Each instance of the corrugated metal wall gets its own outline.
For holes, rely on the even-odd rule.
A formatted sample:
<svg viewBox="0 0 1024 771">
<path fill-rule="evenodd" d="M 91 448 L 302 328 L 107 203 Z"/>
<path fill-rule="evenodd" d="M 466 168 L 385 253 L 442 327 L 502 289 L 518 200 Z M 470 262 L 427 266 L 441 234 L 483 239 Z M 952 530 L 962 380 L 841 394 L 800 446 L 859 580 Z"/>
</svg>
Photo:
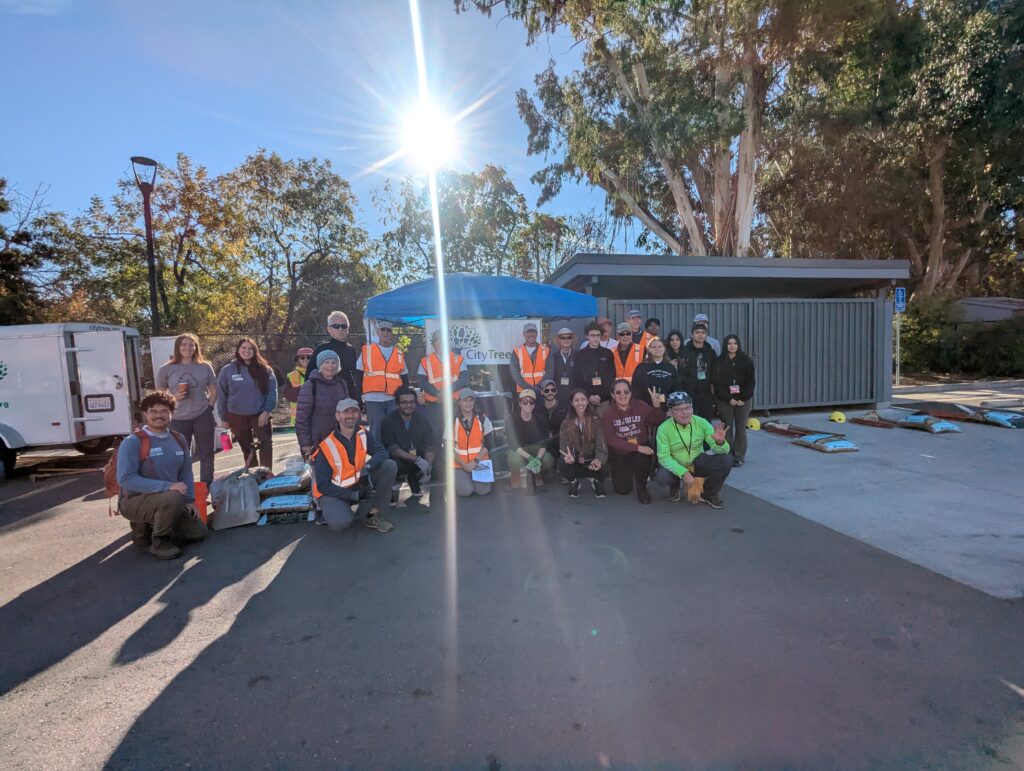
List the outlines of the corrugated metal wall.
<svg viewBox="0 0 1024 771">
<path fill-rule="evenodd" d="M 754 409 L 776 409 L 875 402 L 884 399 L 874 391 L 881 379 L 876 377 L 878 345 L 882 347 L 884 330 L 876 316 L 878 307 L 873 299 L 753 299 L 749 300 L 686 300 L 670 301 L 608 300 L 609 315 L 615 323 L 624 321 L 628 310 L 638 309 L 645 318 L 660 317 L 665 337 L 673 329 L 680 329 L 687 338 L 694 314 L 702 312 L 709 316 L 712 335 L 720 340 L 728 333 L 736 333 L 756 364 L 757 384 Z"/>
</svg>

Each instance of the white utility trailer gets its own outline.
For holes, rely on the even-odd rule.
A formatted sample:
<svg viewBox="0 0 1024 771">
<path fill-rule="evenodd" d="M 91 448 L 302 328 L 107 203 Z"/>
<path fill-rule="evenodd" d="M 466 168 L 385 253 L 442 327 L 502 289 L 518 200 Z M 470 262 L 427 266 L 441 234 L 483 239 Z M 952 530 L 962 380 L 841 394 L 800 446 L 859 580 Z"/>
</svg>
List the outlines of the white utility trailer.
<svg viewBox="0 0 1024 771">
<path fill-rule="evenodd" d="M 0 458 L 8 470 L 13 469 L 17 454 L 28 449 L 75 447 L 85 452 L 105 449 L 134 429 L 137 406 L 141 398 L 141 338 L 134 328 L 79 323 L 53 324 L 0 326 Z"/>
</svg>

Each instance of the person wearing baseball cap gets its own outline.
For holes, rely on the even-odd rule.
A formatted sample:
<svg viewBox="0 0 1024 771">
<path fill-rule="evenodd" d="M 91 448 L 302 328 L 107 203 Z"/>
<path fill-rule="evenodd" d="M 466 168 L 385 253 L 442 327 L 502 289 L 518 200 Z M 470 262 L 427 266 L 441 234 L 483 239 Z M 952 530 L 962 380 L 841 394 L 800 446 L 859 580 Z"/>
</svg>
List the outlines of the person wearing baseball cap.
<svg viewBox="0 0 1024 771">
<path fill-rule="evenodd" d="M 444 381 L 442 353 L 443 340 L 441 330 L 435 330 L 431 335 L 432 352 L 421 359 L 417 372 L 417 379 L 422 395 L 422 413 L 430 425 L 435 436 L 442 435 L 443 413 L 442 398 L 454 398 L 454 393 L 468 385 L 469 377 L 468 367 L 463 356 L 453 350 L 449 352 L 450 360 L 450 372 L 455 381 L 447 386 Z"/>
<path fill-rule="evenodd" d="M 285 397 L 289 400 L 290 420 L 290 425 L 295 426 L 297 401 L 300 389 L 306 381 L 309 363 L 313 354 L 313 349 L 309 347 L 302 347 L 297 350 L 293 360 L 296 366 L 285 375 L 288 383 L 283 390 Z"/>
<path fill-rule="evenodd" d="M 720 341 L 710 335 L 710 324 L 709 317 L 703 313 L 697 313 L 693 318 L 693 324 L 703 324 L 706 331 L 706 342 L 714 351 L 717 357 L 721 355 L 721 345 Z M 691 340 L 688 336 L 684 341 L 684 345 Z"/>
<path fill-rule="evenodd" d="M 392 321 L 380 320 L 377 324 L 378 342 L 368 342 L 363 345 L 356 367 L 362 374 L 362 394 L 371 433 L 380 442 L 380 426 L 385 416 L 394 409 L 396 404 L 394 395 L 399 387 L 409 385 L 407 368 L 403 352 L 394 345 Z"/>
<path fill-rule="evenodd" d="M 631 334 L 632 342 L 639 345 L 641 362 L 646 352 L 646 348 L 647 344 L 655 335 L 648 332 L 643 329 L 643 318 L 641 312 L 636 309 L 632 309 L 627 314 L 627 321 Z"/>
<path fill-rule="evenodd" d="M 474 481 L 472 474 L 480 462 L 490 459 L 490 452 L 493 446 L 493 426 L 487 415 L 476 409 L 476 392 L 467 387 L 457 392 L 458 406 L 453 424 L 446 433 L 445 439 L 454 449 L 454 465 L 453 474 L 456 495 L 460 497 L 468 497 L 474 494 L 484 496 L 490 494 L 493 482 Z"/>
<path fill-rule="evenodd" d="M 630 323 L 625 323 L 618 324 L 617 331 L 618 346 L 613 353 L 616 379 L 623 379 L 631 383 L 634 372 L 644 359 L 644 350 L 639 343 L 635 343 Z"/>
<path fill-rule="evenodd" d="M 345 398 L 338 402 L 335 409 L 337 428 L 319 443 L 312 456 L 314 477 L 313 494 L 319 504 L 324 523 L 333 530 L 343 530 L 352 525 L 363 503 L 369 499 L 369 507 L 364 520 L 365 526 L 383 533 L 389 532 L 394 526 L 379 514 L 388 503 L 397 474 L 397 464 L 388 455 L 387 449 L 360 424 L 361 414 L 360 405 L 355 399 Z"/>
<path fill-rule="evenodd" d="M 525 389 L 518 394 L 518 404 L 512 409 L 511 420 L 507 420 L 505 425 L 507 442 L 509 447 L 507 458 L 511 477 L 510 484 L 514 489 L 517 485 L 524 489 L 528 486 L 528 475 L 532 474 L 536 486 L 542 486 L 555 467 L 555 456 L 550 452 L 548 444 L 550 435 L 546 414 L 537 408 L 538 394 L 532 389 Z"/>
<path fill-rule="evenodd" d="M 555 337 L 557 348 L 548 358 L 544 379 L 553 381 L 556 386 L 559 401 L 567 406 L 576 367 L 576 348 L 574 344 L 575 336 L 572 330 L 567 327 L 562 327 L 557 332 Z"/>
<path fill-rule="evenodd" d="M 511 376 L 516 386 L 517 393 L 527 388 L 534 389 L 544 377 L 550 352 L 548 346 L 538 343 L 539 328 L 537 324 L 531 321 L 526 323 L 523 328 L 523 335 L 524 343 L 513 351 L 509 360 Z"/>
</svg>

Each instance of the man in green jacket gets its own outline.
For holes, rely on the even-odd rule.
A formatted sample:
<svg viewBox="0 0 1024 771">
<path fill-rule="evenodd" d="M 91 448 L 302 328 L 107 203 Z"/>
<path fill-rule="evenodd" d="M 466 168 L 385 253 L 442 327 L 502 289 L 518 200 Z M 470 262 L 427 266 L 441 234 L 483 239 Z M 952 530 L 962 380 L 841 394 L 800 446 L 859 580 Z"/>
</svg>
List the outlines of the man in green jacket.
<svg viewBox="0 0 1024 771">
<path fill-rule="evenodd" d="M 713 427 L 707 420 L 694 414 L 692 398 L 687 392 L 677 391 L 668 396 L 666 404 L 670 415 L 657 430 L 657 445 L 660 468 L 656 472 L 656 480 L 669 486 L 669 501 L 679 501 L 680 480 L 689 487 L 697 476 L 705 479 L 701 500 L 713 508 L 720 509 L 724 506 L 718 494 L 732 469 L 733 460 L 726 437 L 727 427 L 720 423 Z"/>
</svg>

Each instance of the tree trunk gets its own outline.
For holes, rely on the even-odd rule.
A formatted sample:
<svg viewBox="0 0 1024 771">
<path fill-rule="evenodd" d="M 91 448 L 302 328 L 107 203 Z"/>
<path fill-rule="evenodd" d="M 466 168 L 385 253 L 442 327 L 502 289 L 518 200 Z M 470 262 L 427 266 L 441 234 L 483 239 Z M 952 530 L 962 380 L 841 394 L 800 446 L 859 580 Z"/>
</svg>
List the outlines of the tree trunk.
<svg viewBox="0 0 1024 771">
<path fill-rule="evenodd" d="M 918 290 L 925 296 L 931 296 L 939 285 L 945 256 L 946 209 L 944 198 L 944 175 L 949 139 L 941 138 L 933 144 L 928 159 L 928 189 L 932 207 L 927 262 L 926 269 Z"/>
<path fill-rule="evenodd" d="M 713 151 L 714 187 L 712 207 L 713 215 L 712 221 L 713 229 L 714 251 L 721 256 L 730 249 L 731 224 L 729 215 L 731 207 L 731 136 L 727 131 L 731 109 L 730 98 L 730 71 L 725 59 L 724 51 L 720 50 L 715 72 L 715 94 L 719 105 L 718 109 L 719 141 Z M 704 201 L 706 210 L 708 201 Z"/>
<path fill-rule="evenodd" d="M 599 183 L 606 191 L 620 197 L 630 210 L 633 215 L 639 220 L 656 236 L 665 242 L 676 255 L 683 255 L 683 248 L 681 242 L 672 233 L 637 202 L 635 198 L 621 182 L 617 175 L 610 169 L 603 167 L 602 174 L 604 178 Z M 700 254 L 706 254 L 705 250 Z"/>
<path fill-rule="evenodd" d="M 749 255 L 756 185 L 756 158 L 760 135 L 761 93 L 761 85 L 754 66 L 756 54 L 752 42 L 748 39 L 745 43 L 742 70 L 744 89 L 743 110 L 745 123 L 740 139 L 737 167 L 735 197 L 735 256 L 745 257 Z"/>
</svg>

